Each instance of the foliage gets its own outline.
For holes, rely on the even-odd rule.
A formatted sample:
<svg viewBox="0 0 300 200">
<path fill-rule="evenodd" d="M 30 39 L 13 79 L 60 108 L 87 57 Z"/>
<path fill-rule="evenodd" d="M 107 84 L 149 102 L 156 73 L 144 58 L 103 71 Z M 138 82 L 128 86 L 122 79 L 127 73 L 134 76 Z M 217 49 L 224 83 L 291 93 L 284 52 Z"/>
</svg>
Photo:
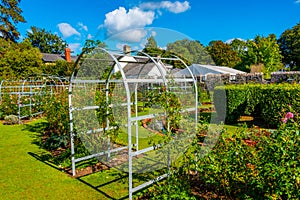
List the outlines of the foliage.
<svg viewBox="0 0 300 200">
<path fill-rule="evenodd" d="M 34 26 L 32 26 L 30 31 L 27 31 L 27 37 L 26 37 L 31 43 L 33 47 L 37 47 L 42 53 L 49 53 L 58 54 L 62 54 L 67 46 L 66 41 L 65 41 L 56 34 L 50 33 L 52 32 L 47 31 L 43 28 L 39 28 Z"/>
<path fill-rule="evenodd" d="M 93 40 L 90 39 L 86 40 L 83 48 L 82 51 L 85 52 L 92 49 L 96 47 L 106 48 L 107 46 L 105 43 L 98 40 Z"/>
<path fill-rule="evenodd" d="M 21 95 L 19 98 L 18 94 L 9 94 L 2 90 L 3 93 L 1 97 L 0 106 L 0 119 L 4 119 L 6 115 L 14 115 L 18 116 L 20 113 L 20 117 L 24 117 L 28 118 L 32 116 L 30 115 L 41 111 L 41 98 L 40 94 L 36 95 Z M 28 105 L 32 104 L 31 105 L 31 106 Z"/>
<path fill-rule="evenodd" d="M 220 87 L 215 88 L 215 97 L 218 97 L 218 92 L 223 92 L 225 89 L 227 101 L 226 110 L 226 123 L 236 123 L 240 116 L 245 115 L 251 115 L 256 118 L 263 120 L 268 126 L 274 127 L 278 126 L 282 111 L 287 105 L 293 105 L 293 109 L 295 109 L 298 113 L 300 110 L 300 105 L 299 101 L 300 95 L 300 85 L 283 84 L 273 85 L 248 84 L 246 85 L 231 85 Z M 214 100 L 217 112 L 223 112 L 224 105 L 218 104 L 218 99 Z"/>
<path fill-rule="evenodd" d="M 178 174 L 172 175 L 170 175 L 166 181 L 160 182 L 155 183 L 155 185 L 145 191 L 138 194 L 141 198 L 142 199 L 167 200 L 171 199 L 186 200 L 196 200 L 195 196 L 191 193 L 191 189 L 189 183 L 187 179 L 187 176 L 181 176 Z"/>
<path fill-rule="evenodd" d="M 257 176 L 261 178 L 258 180 L 258 187 L 264 192 L 266 196 L 270 196 L 277 199 L 300 199 L 300 166 L 299 153 L 300 143 L 299 118 L 298 113 L 295 113 L 290 105 L 284 114 L 283 112 L 281 127 L 269 136 L 264 136 L 263 140 L 258 145 L 258 150 L 257 155 L 260 161 L 256 164 L 258 173 Z"/>
<path fill-rule="evenodd" d="M 16 42 L 19 38 L 20 34 L 17 29 L 16 27 L 19 22 L 23 23 L 26 22 L 24 18 L 21 14 L 22 14 L 22 10 L 20 8 L 18 4 L 19 4 L 21 0 L 1 0 L 0 9 L 0 37 L 2 37 L 6 40 L 11 40 L 9 41 Z"/>
<path fill-rule="evenodd" d="M 5 116 L 10 115 L 17 115 L 18 113 L 18 103 L 17 105 L 18 100 L 18 96 L 17 95 L 13 95 L 5 94 L 3 96 L 2 94 L 0 105 L 0 119 L 4 119 Z"/>
<path fill-rule="evenodd" d="M 180 55 L 174 52 L 169 52 L 171 51 L 161 49 L 159 48 L 145 48 L 144 47 L 143 52 L 153 57 L 171 58 L 174 58 L 175 55 L 177 57 L 184 61 L 187 65 L 189 65 L 191 64 L 187 59 Z M 182 69 L 186 67 L 181 61 L 175 60 L 163 60 L 161 61 L 167 64 L 171 65 L 175 68 L 177 68 Z M 139 55 L 143 55 L 141 54 L 139 53 Z"/>
<path fill-rule="evenodd" d="M 235 66 L 241 62 L 241 58 L 239 57 L 237 52 L 233 50 L 229 44 L 224 43 L 221 41 L 211 41 L 208 46 L 207 49 L 209 53 L 216 65 L 221 66 L 235 67 Z"/>
<path fill-rule="evenodd" d="M 63 136 L 69 135 L 69 117 L 68 96 L 68 91 L 64 91 L 63 93 L 59 94 L 48 94 L 44 99 L 44 115 L 48 122 L 48 124 L 47 131 L 49 136 L 51 137 L 52 135 Z"/>
<path fill-rule="evenodd" d="M 180 40 L 173 42 L 175 43 L 169 43 L 167 46 L 167 51 L 169 51 L 177 54 L 184 58 L 190 63 L 189 65 L 194 63 L 201 64 L 214 64 L 213 60 L 212 59 L 202 44 L 198 41 L 194 41 L 186 39 L 182 39 L 184 40 Z"/>
<path fill-rule="evenodd" d="M 179 99 L 174 92 L 167 91 L 167 89 L 163 86 L 157 90 L 153 90 L 148 93 L 147 96 L 149 104 L 147 104 L 147 107 L 151 107 L 154 105 L 159 105 L 166 113 L 165 129 L 169 131 L 173 131 L 179 128 L 179 123 L 182 117 L 180 112 L 181 108 L 181 103 Z"/>
<path fill-rule="evenodd" d="M 274 34 L 270 34 L 268 37 L 258 36 L 253 40 L 248 40 L 246 44 L 246 47 L 243 53 L 241 51 L 241 56 L 242 62 L 235 67 L 235 68 L 246 71 L 247 69 L 248 73 L 251 69 L 251 66 L 254 65 L 256 66 L 262 64 L 263 66 L 263 71 L 266 77 L 269 78 L 271 73 L 272 72 L 277 71 L 283 68 L 281 61 L 282 57 L 280 53 L 279 45 L 277 44 L 276 37 Z"/>
<path fill-rule="evenodd" d="M 74 62 L 69 62 L 62 60 L 57 60 L 54 65 L 43 64 L 42 66 L 42 70 L 44 74 L 48 74 L 55 75 L 59 77 L 70 77 L 72 75 L 74 68 Z"/>
<path fill-rule="evenodd" d="M 290 70 L 300 70 L 300 23 L 298 23 L 298 24 L 291 28 L 283 32 L 278 40 L 278 43 L 280 47 L 280 50 L 283 56 L 283 60 L 284 64 L 288 65 Z"/>
<path fill-rule="evenodd" d="M 13 43 L 9 41 L 6 41 L 2 38 L 0 38 L 0 77 L 7 79 L 21 79 L 31 74 L 38 73 L 42 73 L 40 68 L 42 64 L 42 56 L 37 48 L 33 48 L 28 40 L 24 40 L 23 42 L 19 43 Z"/>
<path fill-rule="evenodd" d="M 247 49 L 247 42 L 241 39 L 235 38 L 237 39 L 232 40 L 229 45 L 230 45 L 231 49 L 236 52 L 237 52 L 238 55 L 241 59 L 244 53 Z"/>
<path fill-rule="evenodd" d="M 69 137 L 66 135 L 61 135 L 53 134 L 48 138 L 47 138 L 43 145 L 45 149 L 50 150 L 55 150 L 59 148 L 66 148 L 69 142 Z"/>
<path fill-rule="evenodd" d="M 300 163 L 298 150 L 300 146 L 299 121 L 298 114 L 290 111 L 290 114 L 284 113 L 285 117 L 289 116 L 287 123 L 282 123 L 278 130 L 270 132 L 264 130 L 260 131 L 255 130 L 249 131 L 243 128 L 240 129 L 231 136 L 226 135 L 226 131 L 220 136 L 219 141 L 206 157 L 202 158 L 197 158 L 193 169 L 198 173 L 197 175 L 199 183 L 204 183 L 214 189 L 216 193 L 225 195 L 226 198 L 235 199 L 298 199 L 300 196 Z M 195 151 L 199 153 L 204 147 L 198 146 Z"/>
<path fill-rule="evenodd" d="M 158 48 L 157 43 L 155 40 L 154 36 L 152 36 L 148 38 L 147 41 L 146 45 L 145 46 L 146 49 L 150 48 L 155 49 L 153 48 Z"/>
</svg>

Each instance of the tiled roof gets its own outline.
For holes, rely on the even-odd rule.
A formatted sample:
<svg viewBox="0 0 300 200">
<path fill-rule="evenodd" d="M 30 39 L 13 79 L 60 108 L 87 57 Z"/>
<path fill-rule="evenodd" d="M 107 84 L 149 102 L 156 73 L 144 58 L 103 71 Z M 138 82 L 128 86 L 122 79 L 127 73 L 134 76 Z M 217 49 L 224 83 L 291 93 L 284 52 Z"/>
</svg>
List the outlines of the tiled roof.
<svg viewBox="0 0 300 200">
<path fill-rule="evenodd" d="M 62 58 L 62 56 L 58 54 L 44 53 L 42 53 L 42 60 L 45 62 L 54 62 L 58 60 L 64 60 L 66 59 Z"/>
<path fill-rule="evenodd" d="M 45 62 L 55 62 L 59 60 L 66 60 L 65 56 L 60 54 L 43 53 L 42 53 L 42 60 Z M 77 60 L 78 56 L 71 56 L 71 60 L 75 62 Z"/>
</svg>

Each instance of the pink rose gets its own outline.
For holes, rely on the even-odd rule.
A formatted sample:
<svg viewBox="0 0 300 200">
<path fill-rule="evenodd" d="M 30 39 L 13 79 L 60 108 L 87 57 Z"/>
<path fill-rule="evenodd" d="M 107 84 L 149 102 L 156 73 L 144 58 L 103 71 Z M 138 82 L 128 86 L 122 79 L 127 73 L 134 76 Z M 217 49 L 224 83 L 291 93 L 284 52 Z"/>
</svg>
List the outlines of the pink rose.
<svg viewBox="0 0 300 200">
<path fill-rule="evenodd" d="M 285 118 L 290 119 L 290 118 L 294 118 L 294 114 L 292 112 L 288 112 L 288 114 L 287 112 Z"/>
<path fill-rule="evenodd" d="M 283 118 L 282 121 L 283 123 L 287 123 L 288 118 L 287 120 L 287 118 Z"/>
</svg>

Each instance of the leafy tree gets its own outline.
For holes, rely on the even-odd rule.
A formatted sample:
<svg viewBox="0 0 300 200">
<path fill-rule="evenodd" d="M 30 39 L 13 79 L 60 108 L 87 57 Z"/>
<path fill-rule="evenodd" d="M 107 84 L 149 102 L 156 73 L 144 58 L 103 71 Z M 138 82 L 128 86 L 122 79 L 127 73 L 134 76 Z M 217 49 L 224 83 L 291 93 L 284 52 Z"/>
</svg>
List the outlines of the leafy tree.
<svg viewBox="0 0 300 200">
<path fill-rule="evenodd" d="M 300 70 L 300 23 L 296 25 L 291 29 L 284 31 L 278 40 L 278 44 L 279 44 L 281 52 L 283 56 L 283 62 L 290 67 L 291 70 Z"/>
<path fill-rule="evenodd" d="M 54 65 L 49 65 L 45 64 L 42 66 L 42 70 L 44 74 L 48 74 L 55 75 L 61 77 L 70 77 L 72 75 L 74 67 L 74 62 L 68 62 L 64 60 L 59 60 L 55 62 Z"/>
<path fill-rule="evenodd" d="M 274 34 L 270 34 L 268 37 L 264 37 L 258 36 L 253 40 L 248 40 L 247 45 L 247 49 L 246 54 L 244 58 L 244 64 L 251 67 L 251 65 L 257 65 L 262 64 L 263 66 L 263 71 L 267 78 L 268 77 L 269 77 L 271 72 L 277 71 L 283 67 L 281 61 L 282 57 L 280 53 L 279 45 L 277 44 L 276 37 Z"/>
<path fill-rule="evenodd" d="M 155 36 L 150 36 L 152 37 L 149 37 L 147 42 L 145 46 L 146 50 L 148 48 L 153 48 L 151 49 L 158 48 L 157 43 L 154 37 Z"/>
<path fill-rule="evenodd" d="M 23 78 L 31 74 L 37 73 L 41 73 L 42 60 L 42 56 L 37 48 L 32 47 L 29 41 L 25 40 L 20 43 L 15 43 L 11 41 L 7 41 L 1 37 L 0 40 L 0 77 L 7 79 L 16 79 Z"/>
<path fill-rule="evenodd" d="M 167 51 L 173 52 L 189 61 L 189 63 L 206 64 L 214 64 L 213 60 L 212 59 L 202 44 L 198 41 L 194 41 L 186 39 L 182 39 L 184 40 L 180 40 L 173 42 L 175 43 L 169 43 L 167 46 Z"/>
<path fill-rule="evenodd" d="M 49 53 L 60 54 L 64 52 L 66 47 L 67 47 L 67 43 L 61 38 L 57 35 L 47 31 L 44 29 L 39 28 L 32 26 L 31 29 L 31 31 L 27 31 L 27 37 L 31 43 L 33 47 L 35 47 L 39 48 L 42 53 Z"/>
<path fill-rule="evenodd" d="M 236 52 L 237 52 L 239 57 L 242 58 L 242 57 L 244 54 L 244 53 L 247 49 L 247 42 L 243 40 L 239 39 L 235 38 L 237 39 L 235 39 L 229 44 L 232 50 Z"/>
<path fill-rule="evenodd" d="M 83 52 L 89 49 L 91 49 L 95 47 L 107 48 L 106 47 L 108 46 L 103 42 L 102 42 L 99 40 L 93 40 L 90 39 L 86 40 L 83 48 Z"/>
<path fill-rule="evenodd" d="M 23 16 L 21 15 L 22 11 L 18 5 L 19 4 L 21 0 L 1 0 L 0 9 L 0 37 L 2 37 L 6 39 L 6 40 L 10 40 L 14 42 L 19 39 L 20 34 L 17 29 L 16 26 L 19 22 L 25 23 L 26 22 Z"/>
<path fill-rule="evenodd" d="M 208 47 L 207 48 L 207 49 L 216 65 L 223 66 L 233 67 L 237 65 L 240 61 L 241 63 L 241 59 L 238 55 L 238 52 L 233 50 L 231 46 L 228 44 L 221 42 L 223 41 L 217 40 L 219 41 L 214 41 L 210 42 Z"/>
</svg>

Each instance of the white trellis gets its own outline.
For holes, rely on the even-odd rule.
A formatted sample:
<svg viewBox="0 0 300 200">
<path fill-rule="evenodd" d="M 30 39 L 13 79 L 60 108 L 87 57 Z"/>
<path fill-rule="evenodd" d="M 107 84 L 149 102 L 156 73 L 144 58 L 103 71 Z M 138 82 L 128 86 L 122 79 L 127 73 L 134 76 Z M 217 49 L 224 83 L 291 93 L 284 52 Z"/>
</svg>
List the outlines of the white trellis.
<svg viewBox="0 0 300 200">
<path fill-rule="evenodd" d="M 12 101 L 11 103 L 16 104 L 17 108 L 16 113 L 9 113 L 9 114 L 18 116 L 19 123 L 21 123 L 21 120 L 25 118 L 30 118 L 33 116 L 39 115 L 43 113 L 43 111 L 40 107 L 42 103 L 41 100 L 45 94 L 47 92 L 51 94 L 64 92 L 69 83 L 65 78 L 48 75 L 34 75 L 22 80 L 2 80 L 0 83 L 0 102 L 5 103 L 4 101 Z M 5 98 L 6 95 L 10 96 L 12 99 L 16 99 L 16 102 L 13 102 L 11 99 Z"/>
<path fill-rule="evenodd" d="M 197 90 L 197 85 L 192 73 L 190 78 L 176 78 L 170 73 L 166 62 L 180 62 L 186 67 L 185 63 L 177 57 L 170 58 L 152 57 L 145 53 L 136 51 L 126 53 L 111 51 L 101 48 L 95 48 L 82 53 L 76 62 L 76 70 L 70 81 L 69 94 L 70 133 L 71 141 L 72 167 L 73 176 L 76 174 L 76 163 L 93 158 L 127 172 L 129 181 L 129 199 L 132 199 L 133 193 L 150 185 L 155 182 L 167 177 L 169 167 L 187 148 L 191 139 L 196 134 L 198 97 Z M 168 118 L 172 104 L 167 111 L 162 104 L 152 101 L 149 97 L 150 92 L 158 96 L 172 93 L 180 107 L 181 117 L 171 138 L 166 144 L 152 144 L 146 147 L 140 145 L 141 138 L 148 140 L 153 134 L 161 132 L 164 127 L 166 132 L 170 132 L 171 128 Z M 138 185 L 133 185 L 133 173 L 144 173 L 157 170 L 158 169 L 166 169 L 166 173 Z M 91 154 L 87 156 L 75 156 L 75 137 L 80 139 Z M 145 120 L 151 121 L 152 131 L 144 133 L 145 127 L 140 126 Z M 116 143 L 115 134 L 126 135 L 126 141 Z M 139 108 L 148 105 L 147 113 Z M 117 164 L 118 159 L 123 161 Z"/>
</svg>

